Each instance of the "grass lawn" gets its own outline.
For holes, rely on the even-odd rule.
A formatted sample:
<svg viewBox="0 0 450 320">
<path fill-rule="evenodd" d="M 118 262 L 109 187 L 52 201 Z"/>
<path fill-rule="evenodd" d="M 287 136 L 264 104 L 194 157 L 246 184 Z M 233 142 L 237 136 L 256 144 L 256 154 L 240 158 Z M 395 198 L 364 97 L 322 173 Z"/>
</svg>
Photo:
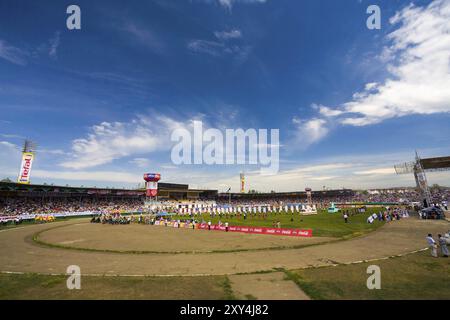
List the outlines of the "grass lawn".
<svg viewBox="0 0 450 320">
<path fill-rule="evenodd" d="M 81 276 L 81 290 L 69 290 L 66 286 L 67 276 L 60 276 L 29 274 L 0 274 L 0 300 L 11 299 L 15 300 L 20 299 L 129 299 L 133 300 L 144 299 L 157 299 L 174 300 L 185 299 L 189 300 L 210 299 L 214 300 L 229 299 L 234 299 L 227 276 L 193 277 L 109 277 Z"/>
<path fill-rule="evenodd" d="M 366 221 L 369 214 L 377 213 L 383 208 L 369 208 L 365 214 L 356 214 L 349 217 L 349 223 L 345 224 L 341 212 L 330 214 L 325 210 L 319 210 L 317 215 L 301 215 L 282 212 L 277 214 L 267 214 L 266 219 L 256 216 L 248 215 L 247 219 L 235 217 L 224 217 L 220 218 L 217 216 L 211 219 L 208 213 L 201 215 L 205 221 L 211 220 L 213 224 L 218 223 L 218 221 L 227 222 L 231 225 L 252 226 L 273 227 L 274 221 L 281 221 L 281 228 L 288 228 L 313 229 L 313 236 L 333 237 L 342 238 L 348 238 L 365 234 L 376 229 L 385 223 L 377 221 L 370 225 Z M 30 221 L 23 221 L 21 225 L 16 226 L 11 223 L 6 226 L 0 226 L 1 230 L 37 224 L 32 220 Z M 57 218 L 56 222 L 66 221 L 75 218 L 80 219 L 80 217 L 68 217 L 66 218 Z M 188 216 L 172 216 L 172 219 L 188 219 Z M 200 219 L 197 215 L 196 220 Z"/>
<path fill-rule="evenodd" d="M 401 257 L 367 263 L 310 269 L 286 271 L 288 278 L 293 280 L 313 299 L 377 299 L 393 300 L 428 299 L 436 300 L 441 299 L 450 299 L 450 259 L 441 257 L 437 259 L 431 257 L 429 251 L 425 251 Z M 369 276 L 366 272 L 368 265 L 379 265 L 381 272 L 381 290 L 369 290 L 365 284 Z"/>
<path fill-rule="evenodd" d="M 211 220 L 213 224 L 217 223 L 220 219 L 223 223 L 228 221 L 230 225 L 251 226 L 256 226 L 273 227 L 273 221 L 281 221 L 281 228 L 290 228 L 313 229 L 313 236 L 340 237 L 351 237 L 361 235 L 374 230 L 385 223 L 377 221 L 372 224 L 367 223 L 367 217 L 375 212 L 379 212 L 382 208 L 369 208 L 366 213 L 350 216 L 349 223 L 345 224 L 341 212 L 333 214 L 329 214 L 326 210 L 319 210 L 318 215 L 307 215 L 309 216 L 288 213 L 268 214 L 267 218 L 247 216 L 247 219 L 234 217 L 227 218 L 223 215 L 221 219 L 217 216 L 211 219 L 208 213 L 202 216 L 205 221 Z M 186 216 L 173 216 L 173 219 L 186 219 Z"/>
</svg>

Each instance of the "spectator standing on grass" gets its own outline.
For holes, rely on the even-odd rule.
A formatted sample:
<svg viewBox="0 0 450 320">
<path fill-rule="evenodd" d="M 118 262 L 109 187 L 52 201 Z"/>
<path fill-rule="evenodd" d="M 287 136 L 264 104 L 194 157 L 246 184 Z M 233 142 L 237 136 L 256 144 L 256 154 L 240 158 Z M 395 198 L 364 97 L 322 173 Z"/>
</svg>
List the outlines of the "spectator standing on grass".
<svg viewBox="0 0 450 320">
<path fill-rule="evenodd" d="M 427 241 L 431 251 L 431 255 L 436 258 L 438 257 L 437 254 L 437 248 L 436 241 L 433 239 L 432 234 L 428 234 L 428 236 L 426 238 Z"/>
<path fill-rule="evenodd" d="M 441 254 L 442 252 L 443 257 L 447 257 L 449 256 L 449 252 L 447 246 L 446 238 L 445 238 L 440 234 L 438 234 L 438 239 L 439 245 L 441 249 Z"/>
<path fill-rule="evenodd" d="M 346 223 L 348 223 L 348 215 L 345 211 L 343 218 L 344 217 L 345 224 Z"/>
</svg>

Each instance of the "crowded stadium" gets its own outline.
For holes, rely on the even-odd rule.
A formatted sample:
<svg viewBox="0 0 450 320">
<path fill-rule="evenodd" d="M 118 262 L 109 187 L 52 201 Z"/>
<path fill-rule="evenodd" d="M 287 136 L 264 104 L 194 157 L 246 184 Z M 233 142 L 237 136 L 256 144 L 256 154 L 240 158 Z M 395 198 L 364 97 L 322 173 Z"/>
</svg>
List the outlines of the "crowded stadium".
<svg viewBox="0 0 450 320">
<path fill-rule="evenodd" d="M 450 0 L 353 1 L 198 0 L 162 1 L 79 0 L 70 4 L 63 1 L 0 0 L 0 300 L 150 300 L 149 305 L 106 305 L 95 309 L 127 313 L 132 310 L 162 311 L 165 318 L 204 317 L 215 319 L 237 316 L 279 318 L 279 306 L 290 307 L 297 316 L 304 316 L 304 304 L 314 309 L 315 316 L 325 309 L 339 314 L 338 310 L 298 301 L 313 300 L 449 300 L 450 190 Z M 39 303 L 28 310 L 54 310 Z M 366 310 L 387 310 L 366 305 Z M 276 304 L 274 300 L 289 300 L 287 304 Z M 64 311 L 86 309 L 70 306 Z"/>
</svg>

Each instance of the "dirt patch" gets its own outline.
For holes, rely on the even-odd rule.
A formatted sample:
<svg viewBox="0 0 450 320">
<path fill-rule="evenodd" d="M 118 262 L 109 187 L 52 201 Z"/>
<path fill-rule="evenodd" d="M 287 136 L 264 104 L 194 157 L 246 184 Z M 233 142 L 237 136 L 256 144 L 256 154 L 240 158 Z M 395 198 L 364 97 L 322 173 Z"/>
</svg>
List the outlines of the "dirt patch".
<svg viewBox="0 0 450 320">
<path fill-rule="evenodd" d="M 286 279 L 284 272 L 274 272 L 272 273 L 266 273 L 243 275 L 235 275 L 229 276 L 233 293 L 237 299 L 247 299 L 251 300 L 255 299 L 262 300 L 309 300 L 309 298 L 293 281 Z"/>
</svg>

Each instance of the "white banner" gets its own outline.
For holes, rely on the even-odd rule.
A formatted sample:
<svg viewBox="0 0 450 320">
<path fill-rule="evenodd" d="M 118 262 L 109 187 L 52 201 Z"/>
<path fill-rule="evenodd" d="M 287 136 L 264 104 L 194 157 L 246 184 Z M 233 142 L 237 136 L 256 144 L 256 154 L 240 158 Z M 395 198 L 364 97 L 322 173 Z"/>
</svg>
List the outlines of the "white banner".
<svg viewBox="0 0 450 320">
<path fill-rule="evenodd" d="M 30 182 L 30 177 L 32 165 L 34 158 L 34 153 L 28 152 L 24 152 L 22 155 L 22 160 L 21 164 L 20 171 L 17 182 L 23 184 L 29 184 Z"/>
</svg>

